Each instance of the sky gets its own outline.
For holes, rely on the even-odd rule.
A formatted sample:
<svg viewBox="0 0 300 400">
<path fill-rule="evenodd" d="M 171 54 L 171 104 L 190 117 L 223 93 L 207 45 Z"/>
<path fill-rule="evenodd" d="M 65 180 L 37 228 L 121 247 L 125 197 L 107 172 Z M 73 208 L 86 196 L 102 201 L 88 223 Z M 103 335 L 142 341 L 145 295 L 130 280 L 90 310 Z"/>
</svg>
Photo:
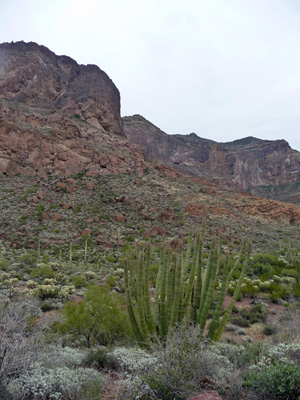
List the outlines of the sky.
<svg viewBox="0 0 300 400">
<path fill-rule="evenodd" d="M 0 0 L 0 42 L 33 41 L 46 46 L 58 55 L 68 55 L 81 64 L 96 64 L 109 75 L 121 92 L 121 116 L 140 114 L 164 131 L 170 134 L 188 134 L 194 131 L 198 136 L 221 142 L 229 141 L 249 136 L 272 140 L 286 139 L 294 149 L 300 150 L 300 0 L 85 0 Z"/>
</svg>

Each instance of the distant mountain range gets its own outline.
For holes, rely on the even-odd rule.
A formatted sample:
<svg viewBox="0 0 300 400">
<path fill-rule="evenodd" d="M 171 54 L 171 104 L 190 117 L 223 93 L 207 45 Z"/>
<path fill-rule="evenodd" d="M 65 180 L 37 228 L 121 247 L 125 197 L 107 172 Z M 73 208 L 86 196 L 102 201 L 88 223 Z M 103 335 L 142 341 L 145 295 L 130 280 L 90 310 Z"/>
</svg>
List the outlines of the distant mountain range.
<svg viewBox="0 0 300 400">
<path fill-rule="evenodd" d="M 254 195 L 300 204 L 300 153 L 292 149 L 285 140 L 263 140 L 252 137 L 245 138 L 231 142 L 220 143 L 199 137 L 194 133 L 187 135 L 168 135 L 155 126 L 140 115 L 135 115 L 123 118 L 124 132 L 127 138 L 139 145 L 145 150 L 147 159 L 160 161 L 183 173 L 204 178 L 224 188 L 250 192 Z"/>
<path fill-rule="evenodd" d="M 143 117 L 138 115 L 120 118 L 120 93 L 106 73 L 93 65 L 83 66 L 66 56 L 57 56 L 47 48 L 34 43 L 17 42 L 0 44 L 0 172 L 12 176 L 18 174 L 36 174 L 40 175 L 55 174 L 71 175 L 83 171 L 92 176 L 112 174 L 131 174 L 136 172 L 141 176 L 147 162 L 157 161 L 182 173 L 202 178 L 228 190 L 246 191 L 259 196 L 300 204 L 300 153 L 292 149 L 285 140 L 268 141 L 249 137 L 231 142 L 219 143 L 198 137 L 194 132 L 188 135 L 168 135 Z"/>
</svg>

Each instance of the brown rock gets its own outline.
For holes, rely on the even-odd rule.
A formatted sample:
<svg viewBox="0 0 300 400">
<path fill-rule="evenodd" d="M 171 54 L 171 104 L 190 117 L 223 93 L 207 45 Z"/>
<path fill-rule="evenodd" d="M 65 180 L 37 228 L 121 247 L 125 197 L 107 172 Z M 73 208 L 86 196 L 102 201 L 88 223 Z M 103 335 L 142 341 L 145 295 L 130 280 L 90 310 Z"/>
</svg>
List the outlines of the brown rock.
<svg viewBox="0 0 300 400">
<path fill-rule="evenodd" d="M 65 180 L 66 184 L 71 185 L 76 185 L 76 182 L 74 178 L 68 178 Z"/>
<path fill-rule="evenodd" d="M 33 203 L 39 203 L 40 201 L 40 199 L 36 196 L 34 194 L 34 197 L 33 195 L 31 199 Z"/>
<path fill-rule="evenodd" d="M 57 184 L 57 188 L 60 190 L 61 189 L 66 189 L 67 187 L 67 185 L 66 184 L 62 182 L 58 182 Z"/>
<path fill-rule="evenodd" d="M 199 395 L 194 396 L 189 398 L 189 400 L 222 400 L 221 396 L 215 391 L 211 390 L 209 390 L 198 394 Z"/>
<path fill-rule="evenodd" d="M 209 186 L 207 187 L 208 186 L 203 186 L 199 188 L 199 193 L 211 194 L 215 194 L 217 192 Z"/>
<path fill-rule="evenodd" d="M 125 195 L 123 195 L 121 196 L 116 198 L 116 201 L 119 202 L 123 202 L 125 199 Z"/>
<path fill-rule="evenodd" d="M 93 170 L 89 170 L 86 174 L 86 176 L 91 177 L 97 177 L 99 175 L 99 171 Z"/>
<path fill-rule="evenodd" d="M 154 221 L 154 217 L 153 216 L 149 214 L 145 214 L 144 217 L 145 220 Z"/>
<path fill-rule="evenodd" d="M 95 186 L 95 184 L 91 182 L 90 182 L 86 184 L 86 189 L 89 190 L 94 190 Z"/>
<path fill-rule="evenodd" d="M 91 229 L 85 229 L 81 231 L 80 235 L 89 235 L 91 233 Z"/>
<path fill-rule="evenodd" d="M 160 226 L 154 226 L 153 231 L 152 229 L 152 234 L 155 235 L 164 236 L 166 235 L 167 231 L 166 229 Z"/>
<path fill-rule="evenodd" d="M 126 218 L 121 214 L 117 214 L 116 216 L 115 214 L 114 220 L 117 222 L 122 223 L 126 222 Z"/>
<path fill-rule="evenodd" d="M 77 190 L 77 186 L 75 185 L 71 185 L 73 186 L 68 186 L 66 190 L 67 193 L 72 193 L 76 191 Z"/>
<path fill-rule="evenodd" d="M 110 243 L 100 239 L 97 239 L 96 241 L 96 245 L 100 245 L 108 248 L 114 248 L 114 245 Z"/>
<path fill-rule="evenodd" d="M 68 210 L 74 207 L 73 206 L 71 203 L 65 203 L 67 204 L 63 204 L 63 208 L 66 210 Z"/>
<path fill-rule="evenodd" d="M 178 250 L 179 247 L 184 245 L 184 241 L 180 239 L 174 239 L 170 242 L 170 246 L 175 250 Z"/>
<path fill-rule="evenodd" d="M 92 218 L 88 218 L 87 221 L 88 224 L 90 224 L 94 223 L 94 219 Z"/>
<path fill-rule="evenodd" d="M 52 216 L 52 220 L 53 219 L 57 221 L 62 221 L 63 219 L 62 215 L 58 213 L 54 213 Z"/>
<path fill-rule="evenodd" d="M 292 204 L 284 203 L 278 201 L 260 198 L 243 196 L 243 194 L 238 194 L 233 198 L 237 200 L 235 208 L 239 210 L 244 212 L 247 214 L 259 216 L 267 219 L 277 221 L 289 225 L 289 224 L 293 225 L 300 226 L 300 207 Z"/>
<path fill-rule="evenodd" d="M 168 212 L 161 212 L 161 218 L 164 223 L 167 220 L 172 220 L 173 218 L 173 217 L 172 213 Z"/>
<path fill-rule="evenodd" d="M 49 220 L 50 218 L 49 214 L 45 212 L 43 212 L 41 216 L 42 220 Z"/>
</svg>

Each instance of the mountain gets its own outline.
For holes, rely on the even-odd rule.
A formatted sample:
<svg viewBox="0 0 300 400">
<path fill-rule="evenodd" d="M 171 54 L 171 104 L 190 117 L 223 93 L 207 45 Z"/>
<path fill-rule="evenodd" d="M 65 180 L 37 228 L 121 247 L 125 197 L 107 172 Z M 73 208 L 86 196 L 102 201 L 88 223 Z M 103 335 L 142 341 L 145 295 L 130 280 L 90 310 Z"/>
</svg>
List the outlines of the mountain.
<svg viewBox="0 0 300 400">
<path fill-rule="evenodd" d="M 34 43 L 17 42 L 0 44 L 0 172 L 8 175 L 37 173 L 42 174 L 64 174 L 69 175 L 87 170 L 91 174 L 121 173 L 143 172 L 144 154 L 142 150 L 124 137 L 122 121 L 120 115 L 120 93 L 108 75 L 95 65 L 78 65 L 76 61 L 66 56 L 58 56 L 45 47 Z"/>
<path fill-rule="evenodd" d="M 140 115 L 136 115 L 123 118 L 124 132 L 127 138 L 141 146 L 145 150 L 147 159 L 157 160 L 172 167 L 180 172 L 194 176 L 202 177 L 224 188 L 242 191 L 247 191 L 255 195 L 300 204 L 300 153 L 292 149 L 285 140 L 265 140 L 249 137 L 231 142 L 220 143 L 199 137 L 194 133 L 187 135 L 168 135 Z"/>
</svg>

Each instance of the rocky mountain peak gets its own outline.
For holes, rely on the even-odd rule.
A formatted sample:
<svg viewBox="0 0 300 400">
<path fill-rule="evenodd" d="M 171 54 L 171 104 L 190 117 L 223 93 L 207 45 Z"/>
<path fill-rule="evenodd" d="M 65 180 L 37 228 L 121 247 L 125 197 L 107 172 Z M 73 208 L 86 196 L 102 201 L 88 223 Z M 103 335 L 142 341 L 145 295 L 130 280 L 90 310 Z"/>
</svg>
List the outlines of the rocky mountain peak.
<svg viewBox="0 0 300 400">
<path fill-rule="evenodd" d="M 95 65 L 80 65 L 70 57 L 64 56 L 58 56 L 44 46 L 40 46 L 35 42 L 0 43 L 0 97 L 33 107 L 45 108 L 57 111 L 69 117 L 76 115 L 97 128 L 103 128 L 108 131 L 121 135 L 123 134 L 122 121 L 120 117 L 120 95 L 118 90 L 107 74 Z"/>
<path fill-rule="evenodd" d="M 144 151 L 124 137 L 122 121 L 120 115 L 120 93 L 107 74 L 95 65 L 80 65 L 70 57 L 58 56 L 47 48 L 36 43 L 0 43 L 0 172 L 7 175 L 24 174 L 59 174 L 70 175 L 85 171 L 91 176 L 107 174 L 124 174 L 136 172 L 141 173 L 144 167 Z"/>
</svg>

